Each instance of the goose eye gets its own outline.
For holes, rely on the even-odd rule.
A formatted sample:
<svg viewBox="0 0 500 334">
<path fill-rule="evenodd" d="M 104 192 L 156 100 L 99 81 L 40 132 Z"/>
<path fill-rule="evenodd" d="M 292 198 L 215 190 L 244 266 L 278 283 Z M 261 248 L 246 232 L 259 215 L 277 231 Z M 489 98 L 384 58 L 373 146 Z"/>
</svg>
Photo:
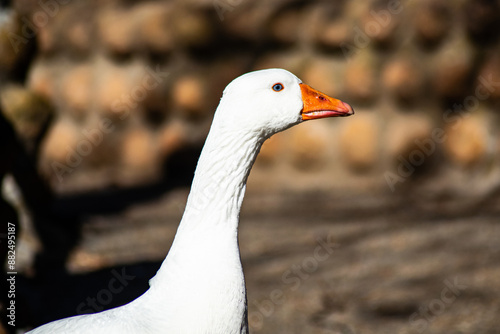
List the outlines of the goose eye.
<svg viewBox="0 0 500 334">
<path fill-rule="evenodd" d="M 284 88 L 283 84 L 279 83 L 277 83 L 273 85 L 272 88 L 274 91 L 278 92 L 284 89 Z"/>
</svg>

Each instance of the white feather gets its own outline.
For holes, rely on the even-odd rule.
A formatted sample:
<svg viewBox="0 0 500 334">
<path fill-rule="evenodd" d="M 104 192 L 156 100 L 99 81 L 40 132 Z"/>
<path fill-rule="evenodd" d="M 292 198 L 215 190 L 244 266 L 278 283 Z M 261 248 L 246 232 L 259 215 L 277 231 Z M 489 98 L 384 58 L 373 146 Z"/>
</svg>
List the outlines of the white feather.
<svg viewBox="0 0 500 334">
<path fill-rule="evenodd" d="M 246 292 L 238 245 L 238 230 L 239 214 L 248 175 L 263 142 L 273 134 L 299 123 L 303 106 L 298 78 L 285 70 L 272 69 L 248 73 L 236 79 L 227 86 L 215 114 L 211 129 L 200 157 L 185 210 L 172 246 L 160 269 L 150 283 L 150 289 L 141 296 L 127 305 L 95 314 L 77 316 L 52 322 L 33 330 L 31 334 L 66 333 L 71 334 L 88 333 L 92 334 L 173 333 L 177 334 L 218 333 L 230 334 L 248 333 Z M 284 89 L 278 93 L 271 87 L 276 83 L 283 83 Z"/>
</svg>

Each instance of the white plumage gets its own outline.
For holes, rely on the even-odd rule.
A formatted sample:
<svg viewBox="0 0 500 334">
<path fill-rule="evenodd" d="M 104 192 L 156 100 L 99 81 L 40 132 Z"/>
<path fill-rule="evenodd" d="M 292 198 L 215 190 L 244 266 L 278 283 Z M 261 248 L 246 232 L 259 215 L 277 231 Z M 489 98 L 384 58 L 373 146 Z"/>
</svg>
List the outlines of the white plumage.
<svg viewBox="0 0 500 334">
<path fill-rule="evenodd" d="M 212 125 L 199 160 L 184 213 L 171 248 L 155 277 L 150 282 L 150 288 L 140 297 L 126 305 L 99 313 L 72 317 L 52 322 L 33 330 L 30 334 L 63 333 L 73 334 L 86 333 L 95 334 L 170 333 L 174 334 L 218 333 L 225 334 L 248 333 L 246 291 L 238 244 L 238 231 L 239 215 L 248 175 L 263 142 L 272 135 L 308 119 L 350 115 L 354 112 L 349 105 L 325 95 L 303 84 L 296 76 L 282 69 L 271 69 L 248 73 L 236 79 L 227 86 L 215 114 Z"/>
</svg>

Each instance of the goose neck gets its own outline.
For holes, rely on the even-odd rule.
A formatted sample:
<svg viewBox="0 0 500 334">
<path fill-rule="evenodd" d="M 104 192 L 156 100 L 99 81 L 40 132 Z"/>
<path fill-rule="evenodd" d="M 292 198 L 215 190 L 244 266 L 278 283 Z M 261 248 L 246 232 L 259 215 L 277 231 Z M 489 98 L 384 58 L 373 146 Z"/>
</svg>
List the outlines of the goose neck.
<svg viewBox="0 0 500 334">
<path fill-rule="evenodd" d="M 223 131 L 211 131 L 207 139 L 199 160 L 188 199 L 185 215 L 181 224 L 187 220 L 191 222 L 210 221 L 216 223 L 231 222 L 237 225 L 239 214 L 245 191 L 247 179 L 263 140 L 251 133 L 247 134 Z"/>
</svg>

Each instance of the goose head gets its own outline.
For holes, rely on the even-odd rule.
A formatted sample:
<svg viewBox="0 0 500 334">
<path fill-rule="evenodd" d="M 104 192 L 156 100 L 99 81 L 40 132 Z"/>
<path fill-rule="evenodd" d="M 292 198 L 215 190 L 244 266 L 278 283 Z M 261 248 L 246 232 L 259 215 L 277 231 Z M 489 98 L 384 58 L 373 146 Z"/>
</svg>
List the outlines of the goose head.
<svg viewBox="0 0 500 334">
<path fill-rule="evenodd" d="M 247 73 L 235 79 L 226 87 L 215 115 L 214 122 L 222 126 L 239 132 L 245 130 L 260 134 L 265 138 L 304 121 L 315 119 L 330 117 L 349 116 L 355 113 L 353 108 L 348 104 L 318 91 L 305 84 L 293 74 L 283 69 L 266 69 Z"/>
</svg>

